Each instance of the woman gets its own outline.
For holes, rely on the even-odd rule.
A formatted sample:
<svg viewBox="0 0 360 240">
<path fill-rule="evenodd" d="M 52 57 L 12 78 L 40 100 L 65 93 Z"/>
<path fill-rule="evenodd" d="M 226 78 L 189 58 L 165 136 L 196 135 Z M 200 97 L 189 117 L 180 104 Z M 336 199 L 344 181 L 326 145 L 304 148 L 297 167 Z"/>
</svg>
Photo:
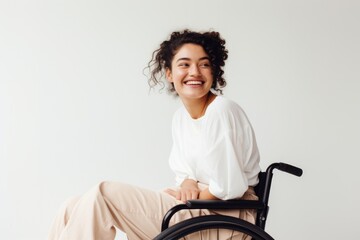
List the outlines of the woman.
<svg viewBox="0 0 360 240">
<path fill-rule="evenodd" d="M 126 233 L 129 239 L 152 239 L 159 233 L 162 219 L 165 214 L 170 208 L 187 200 L 194 199 L 231 199 L 240 198 L 253 200 L 257 198 L 252 187 L 256 185 L 258 181 L 257 176 L 260 170 L 259 163 L 259 155 L 254 134 L 251 125 L 241 108 L 235 103 L 221 96 L 221 90 L 226 83 L 223 77 L 223 67 L 227 58 L 227 52 L 224 41 L 217 32 L 206 32 L 202 33 L 187 30 L 180 32 L 173 32 L 168 40 L 164 41 L 154 53 L 149 65 L 151 76 L 149 82 L 152 87 L 162 83 L 161 78 L 165 74 L 170 91 L 178 95 L 184 105 L 175 113 L 172 124 L 173 146 L 170 157 L 170 167 L 175 172 L 177 186 L 161 192 L 156 192 L 125 184 L 112 182 L 102 182 L 81 197 L 69 200 L 60 211 L 54 223 L 49 239 L 100 240 L 112 240 L 115 236 L 115 226 Z M 251 210 L 218 211 L 202 210 L 187 210 L 176 214 L 173 218 L 171 224 L 175 223 L 194 216 L 214 214 L 224 214 L 238 217 L 255 223 L 255 212 Z M 238 239 L 246 239 L 245 235 L 240 234 Z M 223 234 L 225 240 L 227 233 Z"/>
</svg>

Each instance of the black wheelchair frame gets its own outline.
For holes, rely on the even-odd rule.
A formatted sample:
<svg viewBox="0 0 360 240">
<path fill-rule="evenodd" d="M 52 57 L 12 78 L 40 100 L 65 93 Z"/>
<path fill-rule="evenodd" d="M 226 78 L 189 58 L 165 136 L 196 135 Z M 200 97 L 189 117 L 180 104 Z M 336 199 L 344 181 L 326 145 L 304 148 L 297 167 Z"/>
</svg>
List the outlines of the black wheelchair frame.
<svg viewBox="0 0 360 240">
<path fill-rule="evenodd" d="M 284 163 L 272 163 L 264 172 L 259 172 L 259 182 L 254 189 L 259 199 L 255 201 L 251 200 L 190 200 L 183 204 L 176 205 L 167 212 L 163 219 L 161 229 L 161 233 L 153 239 L 156 240 L 179 239 L 187 234 L 206 229 L 215 228 L 235 230 L 245 233 L 256 239 L 260 239 L 269 240 L 273 239 L 269 234 L 265 232 L 265 226 L 269 209 L 268 203 L 270 194 L 270 191 L 273 174 L 273 170 L 276 169 L 300 177 L 303 172 L 300 168 Z M 195 217 L 181 222 L 169 227 L 170 220 L 175 213 L 181 210 L 189 210 L 192 209 L 199 209 L 222 210 L 226 209 L 230 210 L 239 209 L 257 209 L 256 225 L 252 224 L 244 220 L 229 216 L 215 215 Z"/>
</svg>

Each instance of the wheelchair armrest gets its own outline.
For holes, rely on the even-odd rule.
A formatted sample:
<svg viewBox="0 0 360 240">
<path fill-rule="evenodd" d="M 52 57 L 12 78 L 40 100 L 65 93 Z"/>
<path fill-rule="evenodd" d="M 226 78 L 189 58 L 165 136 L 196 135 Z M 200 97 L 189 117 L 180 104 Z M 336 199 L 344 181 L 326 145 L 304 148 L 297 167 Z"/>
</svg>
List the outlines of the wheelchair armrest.
<svg viewBox="0 0 360 240">
<path fill-rule="evenodd" d="M 186 205 L 191 209 L 264 209 L 265 207 L 264 203 L 260 201 L 252 200 L 187 200 Z"/>
<path fill-rule="evenodd" d="M 164 217 L 162 222 L 161 231 L 163 231 L 168 228 L 170 220 L 175 213 L 182 210 L 187 209 L 263 209 L 266 207 L 265 204 L 260 201 L 252 200 L 196 200 L 189 200 L 184 204 L 180 204 L 175 206 L 168 211 Z"/>
</svg>

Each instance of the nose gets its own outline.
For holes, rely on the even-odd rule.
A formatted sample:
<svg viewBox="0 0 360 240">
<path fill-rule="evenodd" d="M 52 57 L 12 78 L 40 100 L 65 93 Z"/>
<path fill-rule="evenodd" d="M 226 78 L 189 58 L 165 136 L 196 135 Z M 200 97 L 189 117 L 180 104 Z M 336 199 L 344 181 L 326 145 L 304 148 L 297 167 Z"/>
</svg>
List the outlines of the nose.
<svg viewBox="0 0 360 240">
<path fill-rule="evenodd" d="M 190 76 L 197 77 L 201 75 L 201 73 L 198 66 L 195 64 L 194 64 L 190 66 L 189 72 Z"/>
</svg>

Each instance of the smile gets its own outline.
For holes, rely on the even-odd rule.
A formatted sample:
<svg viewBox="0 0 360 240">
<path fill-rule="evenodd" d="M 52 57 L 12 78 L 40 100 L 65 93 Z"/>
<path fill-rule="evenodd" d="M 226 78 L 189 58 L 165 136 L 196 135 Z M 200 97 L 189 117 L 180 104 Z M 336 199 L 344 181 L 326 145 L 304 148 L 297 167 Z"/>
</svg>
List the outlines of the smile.
<svg viewBox="0 0 360 240">
<path fill-rule="evenodd" d="M 200 85 L 204 84 L 204 82 L 199 80 L 191 80 L 183 82 L 187 85 Z"/>
</svg>

